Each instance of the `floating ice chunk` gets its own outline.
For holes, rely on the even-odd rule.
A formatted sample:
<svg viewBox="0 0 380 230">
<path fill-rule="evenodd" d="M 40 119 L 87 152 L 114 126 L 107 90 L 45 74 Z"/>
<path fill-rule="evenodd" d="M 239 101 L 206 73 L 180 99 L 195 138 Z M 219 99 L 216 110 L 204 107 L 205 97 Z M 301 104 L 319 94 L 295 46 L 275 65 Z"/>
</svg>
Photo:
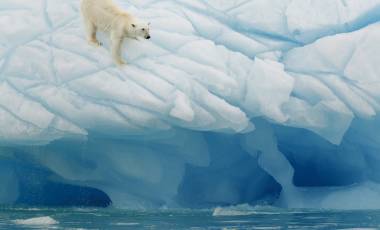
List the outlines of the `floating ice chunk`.
<svg viewBox="0 0 380 230">
<path fill-rule="evenodd" d="M 248 205 L 249 204 L 244 204 L 240 205 L 232 207 L 219 207 L 215 208 L 213 212 L 213 216 L 217 217 L 220 216 L 243 216 L 257 214 L 257 210 L 256 212 L 253 207 Z"/>
<path fill-rule="evenodd" d="M 279 210 L 280 209 L 269 206 L 253 206 L 246 204 L 242 204 L 240 205 L 225 207 L 219 207 L 215 208 L 213 212 L 213 216 L 217 217 L 230 216 L 242 216 L 257 215 L 255 214 L 261 215 L 265 214 L 270 215 L 277 215 L 279 214 Z"/>
<path fill-rule="evenodd" d="M 13 220 L 12 222 L 18 225 L 33 226 L 37 226 L 41 227 L 45 226 L 54 225 L 56 225 L 60 223 L 51 217 L 47 216 L 44 217 L 39 217 L 27 219 L 21 219 Z"/>
</svg>

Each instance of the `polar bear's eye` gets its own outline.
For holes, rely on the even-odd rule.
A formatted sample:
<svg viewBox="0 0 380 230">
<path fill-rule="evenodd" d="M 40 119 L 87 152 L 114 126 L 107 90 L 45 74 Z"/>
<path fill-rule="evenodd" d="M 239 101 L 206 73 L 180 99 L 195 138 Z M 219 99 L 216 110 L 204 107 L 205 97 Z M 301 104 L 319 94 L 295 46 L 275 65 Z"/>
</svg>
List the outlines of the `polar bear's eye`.
<svg viewBox="0 0 380 230">
<path fill-rule="evenodd" d="M 143 28 L 142 31 L 145 31 L 145 28 Z"/>
</svg>

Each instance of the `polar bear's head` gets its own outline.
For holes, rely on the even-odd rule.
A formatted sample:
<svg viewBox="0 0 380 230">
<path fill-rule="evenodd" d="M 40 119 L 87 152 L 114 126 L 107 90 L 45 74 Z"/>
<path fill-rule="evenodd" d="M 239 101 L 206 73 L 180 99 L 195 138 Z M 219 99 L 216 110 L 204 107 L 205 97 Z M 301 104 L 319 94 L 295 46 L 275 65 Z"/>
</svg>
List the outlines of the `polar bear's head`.
<svg viewBox="0 0 380 230">
<path fill-rule="evenodd" d="M 151 38 L 150 33 L 150 23 L 144 23 L 140 22 L 138 23 L 133 23 L 131 24 L 132 34 L 136 37 L 134 38 L 142 37 L 146 39 L 150 39 Z"/>
</svg>

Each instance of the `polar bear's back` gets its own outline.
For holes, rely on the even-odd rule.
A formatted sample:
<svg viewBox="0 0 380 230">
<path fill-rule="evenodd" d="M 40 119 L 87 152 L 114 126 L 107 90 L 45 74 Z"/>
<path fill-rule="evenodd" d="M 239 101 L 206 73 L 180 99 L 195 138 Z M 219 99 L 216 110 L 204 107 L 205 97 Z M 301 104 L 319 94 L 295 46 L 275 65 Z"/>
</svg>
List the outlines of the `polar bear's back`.
<svg viewBox="0 0 380 230">
<path fill-rule="evenodd" d="M 105 29 L 109 27 L 113 22 L 115 18 L 118 15 L 122 14 L 124 12 L 111 0 L 81 0 L 81 10 L 84 17 L 88 20 L 89 20 L 101 29 Z"/>
</svg>

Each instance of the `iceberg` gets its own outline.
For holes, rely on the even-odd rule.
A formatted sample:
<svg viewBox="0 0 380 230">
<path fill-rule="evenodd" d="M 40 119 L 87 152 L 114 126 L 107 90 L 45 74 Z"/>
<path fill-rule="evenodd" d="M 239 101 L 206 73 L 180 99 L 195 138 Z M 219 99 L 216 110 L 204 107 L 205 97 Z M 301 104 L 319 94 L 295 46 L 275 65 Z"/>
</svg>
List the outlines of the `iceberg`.
<svg viewBox="0 0 380 230">
<path fill-rule="evenodd" d="M 117 4 L 151 23 L 151 41 L 126 40 L 123 53 L 128 65 L 118 68 L 110 58 L 108 37 L 99 33 L 103 47 L 97 48 L 87 45 L 77 0 L 1 0 L 0 7 L 0 204 L 93 205 L 127 208 L 187 207 L 194 208 L 233 206 L 241 204 L 277 206 L 283 208 L 313 208 L 364 209 L 380 207 L 380 115 L 380 45 L 380 0 L 252 0 L 166 1 L 144 0 L 117 0 Z"/>
</svg>

